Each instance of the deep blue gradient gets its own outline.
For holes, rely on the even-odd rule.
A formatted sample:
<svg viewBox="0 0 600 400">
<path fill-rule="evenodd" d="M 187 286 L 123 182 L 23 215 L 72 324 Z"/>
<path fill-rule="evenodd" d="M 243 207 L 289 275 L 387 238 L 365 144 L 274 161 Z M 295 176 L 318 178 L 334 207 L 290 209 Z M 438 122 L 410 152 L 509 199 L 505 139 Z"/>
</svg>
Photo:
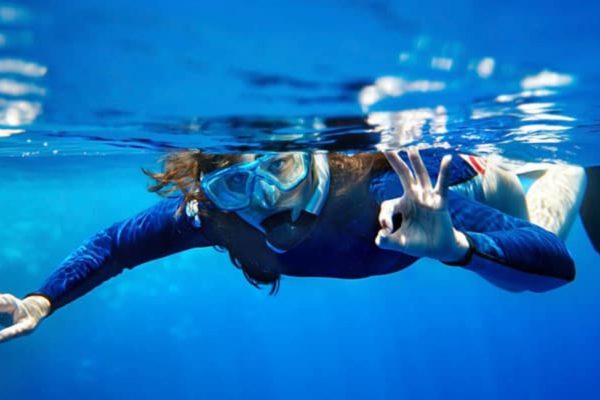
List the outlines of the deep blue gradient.
<svg viewBox="0 0 600 400">
<path fill-rule="evenodd" d="M 381 129 L 346 123 L 341 133 L 314 123 L 331 117 L 367 117 L 366 111 L 446 107 L 447 141 L 466 150 L 529 161 L 560 160 L 598 166 L 600 27 L 596 21 L 600 6 L 592 2 L 562 1 L 513 2 L 355 1 L 252 2 L 96 1 L 26 1 L 0 6 L 0 58 L 33 62 L 46 71 L 37 75 L 0 69 L 0 128 L 6 130 L 0 140 L 0 224 L 0 291 L 22 295 L 38 287 L 67 254 L 93 233 L 154 203 L 158 197 L 146 192 L 141 167 L 159 168 L 156 160 L 169 148 L 235 149 L 271 142 L 350 150 L 372 150 Z M 0 345 L 0 399 L 199 399 L 332 399 L 336 398 L 595 399 L 599 394 L 600 263 L 578 219 L 567 241 L 577 265 L 577 281 L 544 294 L 504 292 L 470 273 L 425 259 L 398 274 L 358 280 L 284 278 L 277 297 L 251 287 L 223 254 L 211 249 L 184 252 L 128 271 L 53 315 L 31 336 Z M 444 90 L 407 93 L 364 108 L 359 103 L 361 90 L 383 76 L 444 83 Z M 545 70 L 572 78 L 570 83 L 541 88 L 553 92 L 524 95 L 523 79 Z M 494 58 L 494 71 L 487 77 L 478 76 L 477 66 L 485 58 Z M 15 83 L 30 85 L 25 92 L 14 93 Z M 501 102 L 498 95 L 521 95 Z M 434 131 L 430 120 L 422 130 Z"/>
</svg>

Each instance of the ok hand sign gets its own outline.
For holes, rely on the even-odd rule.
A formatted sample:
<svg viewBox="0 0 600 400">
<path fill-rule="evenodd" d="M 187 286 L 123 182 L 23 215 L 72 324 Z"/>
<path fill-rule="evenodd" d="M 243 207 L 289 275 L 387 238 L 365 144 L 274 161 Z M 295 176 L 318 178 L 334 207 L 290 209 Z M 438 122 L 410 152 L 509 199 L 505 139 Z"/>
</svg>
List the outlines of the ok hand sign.
<svg viewBox="0 0 600 400">
<path fill-rule="evenodd" d="M 386 158 L 397 174 L 405 192 L 402 197 L 384 201 L 381 205 L 379 217 L 379 221 L 381 228 L 375 240 L 376 244 L 381 248 L 400 252 L 417 257 L 430 257 L 445 262 L 453 263 L 464 259 L 469 250 L 469 243 L 465 235 L 454 228 L 447 206 L 448 180 L 448 171 L 452 157 L 448 155 L 442 159 L 439 174 L 434 188 L 418 150 L 412 150 L 408 153 L 414 174 L 396 152 L 389 152 L 385 153 Z M 401 218 L 401 223 L 399 227 L 393 227 L 393 220 L 398 214 Z"/>
</svg>

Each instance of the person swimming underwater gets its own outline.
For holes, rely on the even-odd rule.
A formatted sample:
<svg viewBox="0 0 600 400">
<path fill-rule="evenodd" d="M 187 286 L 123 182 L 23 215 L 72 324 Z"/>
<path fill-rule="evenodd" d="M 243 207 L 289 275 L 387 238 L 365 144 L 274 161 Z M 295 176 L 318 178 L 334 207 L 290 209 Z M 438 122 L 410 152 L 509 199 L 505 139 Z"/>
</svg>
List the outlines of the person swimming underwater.
<svg viewBox="0 0 600 400">
<path fill-rule="evenodd" d="M 522 190 L 515 189 L 511 177 L 489 167 L 486 172 L 482 160 L 440 149 L 429 149 L 423 151 L 368 153 L 351 156 L 318 152 L 299 152 L 229 155 L 213 155 L 198 151 L 176 152 L 166 158 L 164 172 L 145 172 L 156 181 L 149 189 L 167 198 L 147 210 L 98 232 L 72 253 L 39 289 L 20 299 L 10 294 L 0 295 L 0 313 L 12 317 L 12 325 L 0 331 L 0 342 L 33 331 L 44 318 L 125 269 L 190 248 L 214 246 L 226 249 L 234 263 L 252 285 L 271 284 L 271 293 L 276 292 L 281 275 L 301 277 L 361 278 L 403 270 L 423 256 L 474 272 L 504 289 L 543 291 L 563 285 L 576 277 L 574 263 L 562 241 L 556 234 L 524 219 L 509 214 L 527 213 Z M 506 197 L 511 192 L 513 201 L 505 202 L 506 213 L 488 205 Z"/>
</svg>

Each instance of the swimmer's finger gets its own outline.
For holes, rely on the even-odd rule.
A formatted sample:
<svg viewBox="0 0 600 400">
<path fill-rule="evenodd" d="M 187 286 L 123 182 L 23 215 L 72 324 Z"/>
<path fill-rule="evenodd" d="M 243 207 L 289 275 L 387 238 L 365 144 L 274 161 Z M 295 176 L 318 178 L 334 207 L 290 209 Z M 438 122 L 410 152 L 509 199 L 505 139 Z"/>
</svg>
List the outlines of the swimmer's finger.
<svg viewBox="0 0 600 400">
<path fill-rule="evenodd" d="M 449 171 L 452 159 L 452 155 L 445 155 L 442 159 L 438 176 L 435 188 L 436 192 L 445 199 L 447 195 L 449 184 Z"/>
<path fill-rule="evenodd" d="M 393 217 L 395 210 L 395 202 L 392 200 L 387 200 L 382 203 L 380 209 L 379 218 L 379 223 L 381 228 L 386 231 L 391 232 L 393 228 Z"/>
<path fill-rule="evenodd" d="M 0 331 L 0 342 L 2 342 L 24 334 L 28 333 L 34 329 L 35 323 L 33 319 L 26 319 L 16 324 L 11 326 Z"/>
<path fill-rule="evenodd" d="M 408 154 L 409 154 L 409 159 L 413 168 L 418 184 L 425 190 L 431 190 L 432 186 L 431 180 L 428 173 L 418 149 L 411 149 Z"/>
<path fill-rule="evenodd" d="M 399 178 L 405 192 L 411 191 L 414 180 L 411 172 L 409 168 L 406 164 L 399 156 L 394 150 L 389 152 L 385 152 L 384 154 L 389 163 L 397 174 Z"/>
</svg>

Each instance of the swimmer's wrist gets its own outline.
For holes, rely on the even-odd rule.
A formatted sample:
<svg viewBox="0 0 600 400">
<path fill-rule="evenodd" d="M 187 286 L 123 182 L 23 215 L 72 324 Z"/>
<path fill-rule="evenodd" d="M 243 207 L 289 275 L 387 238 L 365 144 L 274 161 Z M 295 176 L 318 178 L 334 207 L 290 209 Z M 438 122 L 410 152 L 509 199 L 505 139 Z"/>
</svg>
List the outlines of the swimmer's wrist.
<svg viewBox="0 0 600 400">
<path fill-rule="evenodd" d="M 36 294 L 32 294 L 26 296 L 22 301 L 30 315 L 32 317 L 39 321 L 46 317 L 50 314 L 52 309 L 52 305 L 50 301 L 47 297 Z"/>
<path fill-rule="evenodd" d="M 452 250 L 447 255 L 444 259 L 440 259 L 441 262 L 447 265 L 452 266 L 465 266 L 471 263 L 474 252 L 474 247 L 472 243 L 466 234 L 458 230 L 454 229 L 455 243 L 456 244 Z"/>
</svg>

